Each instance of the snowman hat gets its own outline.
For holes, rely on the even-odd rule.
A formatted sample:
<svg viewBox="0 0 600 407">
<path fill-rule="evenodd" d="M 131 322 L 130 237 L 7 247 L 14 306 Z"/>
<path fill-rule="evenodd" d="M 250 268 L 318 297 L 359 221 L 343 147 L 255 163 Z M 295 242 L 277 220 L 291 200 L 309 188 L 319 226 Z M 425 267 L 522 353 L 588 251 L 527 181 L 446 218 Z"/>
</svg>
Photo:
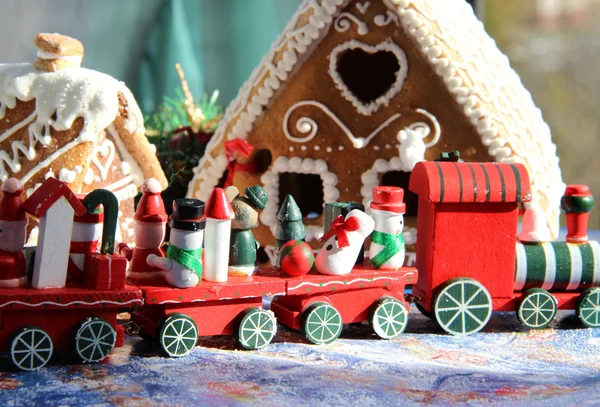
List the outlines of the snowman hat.
<svg viewBox="0 0 600 407">
<path fill-rule="evenodd" d="M 370 204 L 370 209 L 392 212 L 400 214 L 404 214 L 406 211 L 405 203 L 403 201 L 404 191 L 401 187 L 387 186 L 378 186 L 373 188 L 373 200 Z"/>
<path fill-rule="evenodd" d="M 153 178 L 148 178 L 143 184 L 141 188 L 142 196 L 138 204 L 134 217 L 135 221 L 150 223 L 166 223 L 168 219 L 163 201 L 161 196 L 162 188 L 159 182 Z"/>
<path fill-rule="evenodd" d="M 199 199 L 187 198 L 180 198 L 173 201 L 173 212 L 169 224 L 172 229 L 176 229 L 190 231 L 204 230 L 206 219 L 204 215 L 205 211 L 205 203 Z"/>
<path fill-rule="evenodd" d="M 7 222 L 19 222 L 19 225 L 15 225 L 15 227 L 22 227 L 21 223 L 25 222 L 26 225 L 27 218 L 25 210 L 22 207 L 22 194 L 24 190 L 23 186 L 20 181 L 14 178 L 10 178 L 2 184 L 2 196 L 0 199 L 0 221 Z M 6 223 L 3 227 L 7 227 Z"/>
<path fill-rule="evenodd" d="M 263 210 L 265 209 L 268 199 L 268 195 L 266 191 L 260 186 L 256 185 L 245 189 L 244 191 L 246 196 L 258 209 Z"/>
</svg>

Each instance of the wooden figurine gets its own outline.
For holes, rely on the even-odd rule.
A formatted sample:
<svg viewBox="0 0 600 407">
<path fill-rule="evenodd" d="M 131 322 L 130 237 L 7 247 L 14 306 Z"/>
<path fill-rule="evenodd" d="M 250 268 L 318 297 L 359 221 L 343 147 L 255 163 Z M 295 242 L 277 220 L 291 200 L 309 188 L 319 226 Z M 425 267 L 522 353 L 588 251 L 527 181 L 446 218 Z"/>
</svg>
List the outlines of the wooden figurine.
<svg viewBox="0 0 600 407">
<path fill-rule="evenodd" d="M 152 254 L 147 257 L 147 264 L 165 271 L 165 279 L 170 285 L 180 288 L 187 288 L 197 286 L 202 276 L 202 247 L 206 220 L 204 216 L 205 206 L 204 202 L 196 199 L 183 198 L 173 201 L 173 213 L 170 220 L 170 237 L 169 244 L 165 258 Z"/>
<path fill-rule="evenodd" d="M 333 275 L 342 275 L 350 273 L 356 261 L 361 247 L 364 243 L 364 241 L 374 229 L 374 223 L 373 219 L 363 212 L 355 209 L 351 211 L 344 217 L 340 216 L 332 221 L 330 225 L 330 229 L 319 241 L 326 241 L 316 257 L 316 267 L 318 272 L 322 274 Z"/>
<path fill-rule="evenodd" d="M 365 208 L 364 205 L 354 202 L 327 202 L 324 206 L 324 234 L 329 230 L 329 226 L 334 219 L 341 215 L 344 217 L 353 209 L 358 209 L 364 212 Z M 357 259 L 356 264 L 362 264 L 364 261 L 364 244 L 360 250 L 359 255 Z"/>
<path fill-rule="evenodd" d="M 275 254 L 278 255 L 280 247 L 290 240 L 304 240 L 306 234 L 304 226 L 302 222 L 302 214 L 292 195 L 288 194 L 281 205 L 277 217 Z M 276 266 L 280 266 L 279 262 Z"/>
<path fill-rule="evenodd" d="M 124 243 L 120 243 L 117 248 L 118 252 L 129 260 L 127 279 L 140 281 L 151 279 L 162 278 L 163 273 L 162 269 L 157 266 L 148 266 L 147 261 L 148 255 L 154 255 L 160 257 L 166 257 L 162 247 L 166 231 L 166 223 L 168 218 L 161 195 L 162 189 L 161 185 L 156 179 L 150 178 L 143 183 L 142 188 L 142 196 L 138 204 L 134 217 L 134 239 L 135 245 L 132 249 Z"/>
<path fill-rule="evenodd" d="M 97 252 L 99 248 L 99 241 L 102 234 L 102 230 L 104 219 L 103 207 L 99 206 L 90 212 L 86 212 L 83 216 L 75 215 L 71 240 L 68 270 L 68 281 L 79 282 L 83 281 L 84 266 L 86 254 Z M 82 201 L 86 196 L 78 194 L 78 198 Z"/>
<path fill-rule="evenodd" d="M 371 265 L 377 269 L 396 269 L 402 267 L 405 259 L 405 244 L 402 234 L 404 221 L 405 205 L 403 201 L 404 192 L 402 188 L 389 186 L 378 186 L 373 189 L 373 200 L 370 204 L 371 212 L 373 218 L 375 222 L 374 230 L 371 236 L 371 243 L 369 251 Z"/>
<path fill-rule="evenodd" d="M 259 225 L 258 218 L 259 212 L 266 207 L 268 196 L 262 187 L 258 186 L 253 186 L 244 190 L 246 197 L 241 197 L 236 187 L 227 187 L 226 193 L 231 202 L 235 215 L 231 225 L 231 229 L 229 260 L 229 264 L 228 271 L 229 275 L 252 275 L 257 269 L 257 250 L 259 246 L 251 230 Z"/>
<path fill-rule="evenodd" d="M 231 232 L 231 222 L 234 217 L 234 212 L 225 192 L 222 188 L 216 188 L 212 192 L 206 205 L 206 236 L 204 266 L 205 264 L 204 279 L 213 282 L 226 282 L 227 278 L 229 257 L 229 247 Z"/>
<path fill-rule="evenodd" d="M 22 200 L 23 186 L 16 178 L 10 178 L 2 184 L 2 197 L 0 201 L 0 287 L 22 287 L 28 284 L 26 273 L 25 258 L 22 250 L 24 246 L 28 221 L 24 210 L 22 207 Z"/>
<path fill-rule="evenodd" d="M 283 272 L 293 277 L 301 276 L 307 274 L 313 266 L 315 260 L 313 252 L 309 244 L 301 240 L 292 240 L 287 242 L 280 248 L 278 262 Z"/>
<path fill-rule="evenodd" d="M 66 184 L 54 178 L 48 178 L 23 204 L 24 211 L 40 219 L 39 235 L 34 265 L 33 275 L 31 284 L 33 288 L 57 288 L 64 287 L 66 283 L 73 223 L 75 214 L 82 216 L 86 213 L 86 208 Z"/>
</svg>

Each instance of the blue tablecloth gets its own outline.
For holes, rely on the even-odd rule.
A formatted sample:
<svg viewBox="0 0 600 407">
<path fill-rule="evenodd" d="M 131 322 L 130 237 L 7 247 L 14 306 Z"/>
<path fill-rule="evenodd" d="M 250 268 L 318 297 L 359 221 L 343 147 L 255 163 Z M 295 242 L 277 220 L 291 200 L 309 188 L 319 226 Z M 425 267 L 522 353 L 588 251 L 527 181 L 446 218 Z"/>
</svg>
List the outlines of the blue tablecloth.
<svg viewBox="0 0 600 407">
<path fill-rule="evenodd" d="M 367 325 L 346 326 L 341 339 L 331 345 L 317 346 L 306 343 L 301 334 L 280 327 L 275 342 L 266 349 L 252 352 L 237 350 L 229 337 L 205 338 L 191 354 L 181 359 L 170 359 L 160 356 L 151 344 L 138 338 L 127 338 L 125 346 L 114 351 L 104 364 L 64 366 L 53 364 L 36 373 L 0 373 L 0 399 L 2 407 L 43 405 L 48 406 L 155 406 L 164 405 L 259 406 L 308 405 L 312 406 L 461 405 L 515 405 L 566 406 L 600 405 L 600 329 L 583 329 L 573 313 L 561 312 L 551 329 L 530 332 L 521 327 L 513 313 L 495 313 L 484 332 L 464 338 L 446 336 L 435 324 L 414 310 L 406 334 L 392 341 L 376 340 Z M 7 368 L 7 360 L 3 360 L 0 370 Z"/>
</svg>

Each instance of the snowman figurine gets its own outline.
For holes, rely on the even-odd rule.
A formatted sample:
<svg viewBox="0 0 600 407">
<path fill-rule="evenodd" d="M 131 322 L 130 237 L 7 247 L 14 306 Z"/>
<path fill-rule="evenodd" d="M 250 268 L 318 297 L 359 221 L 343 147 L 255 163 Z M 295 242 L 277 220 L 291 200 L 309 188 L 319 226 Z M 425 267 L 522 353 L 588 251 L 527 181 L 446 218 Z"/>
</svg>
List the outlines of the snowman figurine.
<svg viewBox="0 0 600 407">
<path fill-rule="evenodd" d="M 316 268 L 319 273 L 329 275 L 344 275 L 350 273 L 357 259 L 364 241 L 374 229 L 374 220 L 362 211 L 355 209 L 347 214 L 345 218 L 340 215 L 331 222 L 330 229 L 320 240 L 321 242 L 325 241 L 316 258 Z"/>
<path fill-rule="evenodd" d="M 404 192 L 402 188 L 389 186 L 378 186 L 373 189 L 373 200 L 370 205 L 372 215 L 374 219 L 375 223 L 374 231 L 371 237 L 371 243 L 369 251 L 371 265 L 376 269 L 397 269 L 403 266 L 405 258 L 405 244 L 402 234 L 404 223 L 405 204 L 403 201 Z"/>
<path fill-rule="evenodd" d="M 155 255 L 149 255 L 146 260 L 149 265 L 165 271 L 165 279 L 170 285 L 180 288 L 187 288 L 196 286 L 201 279 L 202 271 L 202 247 L 206 220 L 204 216 L 205 202 L 195 199 L 184 198 L 173 201 L 173 213 L 170 219 L 170 239 L 165 258 Z"/>
</svg>

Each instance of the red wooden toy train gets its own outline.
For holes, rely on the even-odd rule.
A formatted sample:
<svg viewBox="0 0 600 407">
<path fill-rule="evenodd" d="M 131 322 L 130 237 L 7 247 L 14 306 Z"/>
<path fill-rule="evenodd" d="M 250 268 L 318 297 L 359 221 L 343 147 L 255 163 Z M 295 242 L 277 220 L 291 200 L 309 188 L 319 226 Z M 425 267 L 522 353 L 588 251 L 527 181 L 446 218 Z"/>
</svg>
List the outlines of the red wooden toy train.
<svg viewBox="0 0 600 407">
<path fill-rule="evenodd" d="M 83 361 L 96 362 L 105 358 L 113 347 L 123 345 L 124 328 L 117 323 L 117 312 L 131 310 L 132 321 L 141 335 L 155 339 L 166 354 L 177 358 L 191 352 L 200 336 L 231 334 L 244 349 L 259 349 L 268 345 L 276 335 L 277 323 L 303 331 L 310 342 L 327 345 L 339 337 L 344 324 L 368 321 L 378 337 L 389 339 L 400 335 L 408 324 L 410 298 L 424 314 L 435 319 L 446 332 L 457 335 L 471 334 L 484 328 L 494 310 L 516 311 L 520 322 L 533 329 L 550 325 L 558 309 L 575 309 L 583 325 L 600 328 L 600 245 L 587 239 L 587 217 L 594 203 L 587 186 L 569 186 L 562 201 L 568 224 L 567 242 L 550 242 L 537 205 L 532 202 L 528 173 L 522 165 L 505 163 L 471 163 L 443 161 L 417 163 L 411 176 L 410 189 L 419 196 L 417 256 L 416 268 L 403 266 L 405 253 L 402 233 L 404 208 L 402 188 L 376 186 L 369 216 L 351 204 L 325 205 L 332 219 L 317 258 L 302 240 L 305 234 L 291 197 L 283 202 L 276 234 L 279 248 L 278 266 L 256 267 L 256 245 L 251 230 L 268 197 L 260 187 L 247 188 L 243 198 L 236 189 L 216 189 L 207 203 L 191 199 L 176 200 L 170 220 L 170 240 L 166 251 L 162 249 L 167 217 L 157 184 L 148 179 L 135 216 L 135 247 L 114 244 L 118 206 L 112 193 L 100 189 L 84 197 L 76 197 L 65 185 L 51 177 L 23 203 L 21 184 L 12 178 L 3 184 L 0 205 L 0 299 L 0 350 L 9 352 L 12 363 L 22 370 L 35 370 L 47 364 L 55 350 L 72 350 Z M 26 212 L 41 219 L 37 250 L 24 248 Z M 356 264 L 366 237 L 371 236 L 370 259 Z M 262 308 L 262 298 L 273 297 L 270 311 Z M 521 230 L 517 235 L 520 205 L 525 208 Z M 405 296 L 406 285 L 413 285 L 412 295 Z"/>
</svg>

